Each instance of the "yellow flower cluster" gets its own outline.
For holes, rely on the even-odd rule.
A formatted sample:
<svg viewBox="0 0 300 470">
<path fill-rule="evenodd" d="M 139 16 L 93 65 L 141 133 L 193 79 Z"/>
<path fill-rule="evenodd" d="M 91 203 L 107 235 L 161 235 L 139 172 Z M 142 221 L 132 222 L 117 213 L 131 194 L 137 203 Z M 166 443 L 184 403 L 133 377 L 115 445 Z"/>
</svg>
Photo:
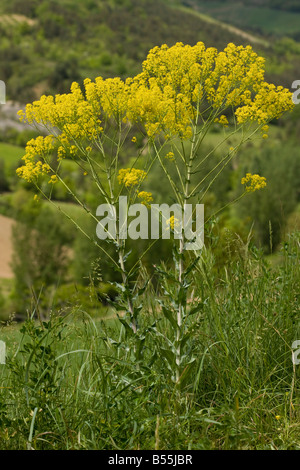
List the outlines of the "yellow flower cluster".
<svg viewBox="0 0 300 470">
<path fill-rule="evenodd" d="M 105 80 L 101 77 L 97 77 L 93 83 L 89 78 L 84 80 L 85 91 L 86 97 L 86 101 L 93 110 L 95 114 L 102 114 L 110 118 L 114 118 L 118 123 L 120 119 L 126 121 L 126 115 L 128 107 L 128 101 L 130 97 L 130 88 L 131 78 L 124 82 L 119 77 L 111 78 Z"/>
<path fill-rule="evenodd" d="M 53 140 L 53 136 L 48 136 L 44 137 L 40 136 L 35 139 L 31 139 L 26 146 L 26 154 L 22 158 L 26 165 L 19 167 L 16 171 L 19 176 L 29 182 L 36 181 L 39 175 L 45 174 L 49 173 L 50 169 L 49 165 L 45 161 L 46 156 L 54 149 Z M 42 157 L 43 161 L 40 160 Z"/>
<path fill-rule="evenodd" d="M 55 184 L 58 180 L 57 175 L 51 175 L 51 177 L 49 181 L 48 182 L 48 183 Z"/>
<path fill-rule="evenodd" d="M 264 125 L 264 127 L 263 125 L 261 129 L 262 137 L 262 138 L 266 139 L 268 138 L 268 134 L 267 133 L 269 129 L 269 126 L 268 125 Z"/>
<path fill-rule="evenodd" d="M 237 109 L 235 113 L 236 114 L 238 123 L 243 123 L 247 121 L 256 121 L 260 124 L 269 122 L 270 120 L 279 118 L 284 112 L 291 110 L 294 106 L 292 100 L 290 91 L 280 86 L 276 87 L 275 85 L 263 82 L 253 100 L 246 105 Z"/>
<path fill-rule="evenodd" d="M 132 95 L 128 103 L 128 117 L 134 120 L 139 120 L 143 122 L 149 137 L 164 131 L 166 136 L 178 135 L 183 138 L 190 138 L 192 134 L 192 124 L 196 119 L 197 113 L 203 101 L 207 103 L 220 114 L 228 108 L 234 107 L 238 122 L 243 123 L 248 120 L 260 123 L 265 123 L 272 119 L 277 118 L 283 113 L 293 107 L 292 96 L 288 89 L 269 84 L 264 81 L 264 59 L 256 54 L 250 46 L 236 46 L 231 43 L 220 53 L 214 48 L 205 48 L 204 43 L 200 42 L 193 46 L 185 45 L 178 43 L 170 48 L 165 45 L 152 49 L 143 65 L 143 72 L 135 77 L 130 85 Z M 228 125 L 227 119 L 223 113 L 217 121 L 224 125 Z"/>
<path fill-rule="evenodd" d="M 147 175 L 145 171 L 133 168 L 129 168 L 131 169 L 120 169 L 119 171 L 118 178 L 119 184 L 124 183 L 125 187 L 130 188 L 135 186 L 139 184 L 145 179 Z"/>
<path fill-rule="evenodd" d="M 179 220 L 172 215 L 166 222 L 167 227 L 168 225 L 173 231 L 175 227 L 178 228 L 179 228 Z"/>
<path fill-rule="evenodd" d="M 140 191 L 137 196 L 142 200 L 141 203 L 148 207 L 150 207 L 150 205 L 153 200 L 152 193 L 144 191 Z"/>
<path fill-rule="evenodd" d="M 79 140 L 83 138 L 94 139 L 102 129 L 99 125 L 101 123 L 93 106 L 89 101 L 85 99 L 83 94 L 78 84 L 74 82 L 71 87 L 71 92 L 67 94 L 59 94 L 54 97 L 43 95 L 39 101 L 35 101 L 31 104 L 27 104 L 25 113 L 19 110 L 20 121 L 26 121 L 31 124 L 35 123 L 43 126 L 47 129 L 58 128 L 62 134 L 60 140 L 68 144 L 72 140 Z"/>
<path fill-rule="evenodd" d="M 175 159 L 175 157 L 174 152 L 171 151 L 167 153 L 165 157 L 166 158 L 171 161 L 174 161 Z"/>
<path fill-rule="evenodd" d="M 263 127 L 269 121 L 280 116 L 293 107 L 292 94 L 289 90 L 264 82 L 264 59 L 258 56 L 250 46 L 236 46 L 231 43 L 220 53 L 214 48 L 206 48 L 202 41 L 193 46 L 178 43 L 171 47 L 164 45 L 152 49 L 143 63 L 142 72 L 135 77 L 123 81 L 119 78 L 105 79 L 98 77 L 93 82 L 89 79 L 84 80 L 84 92 L 76 82 L 72 84 L 70 93 L 53 96 L 42 96 L 39 100 L 27 105 L 25 113 L 20 111 L 20 119 L 32 124 L 39 125 L 54 135 L 50 137 L 59 161 L 69 154 L 75 158 L 81 153 L 84 158 L 90 151 L 91 144 L 103 137 L 103 123 L 109 119 L 115 120 L 118 124 L 129 122 L 142 123 L 149 137 L 153 138 L 163 132 L 166 139 L 177 136 L 183 139 L 191 139 L 194 124 L 204 123 L 212 114 L 222 125 L 227 126 L 226 109 L 234 109 L 238 124 L 242 124 L 248 121 L 255 121 Z M 29 180 L 49 170 L 44 159 L 46 141 L 39 141 L 40 137 L 26 149 L 25 167 L 17 173 L 22 177 Z M 200 115 L 203 106 L 212 108 L 213 112 L 208 115 Z M 130 179 L 125 182 L 128 187 L 131 183 Z M 133 174 L 128 174 L 127 178 L 133 178 Z M 167 158 L 172 159 L 170 151 Z M 35 157 L 31 156 L 34 148 Z M 35 162 L 38 156 L 40 163 Z M 131 141 L 136 142 L 135 136 Z"/>
<path fill-rule="evenodd" d="M 247 173 L 246 176 L 241 179 L 241 183 L 242 185 L 246 185 L 245 188 L 246 192 L 253 192 L 260 189 L 264 188 L 267 185 L 265 177 L 262 177 L 257 174 L 252 175 L 251 173 Z"/>
<path fill-rule="evenodd" d="M 225 115 L 221 115 L 220 117 L 215 119 L 215 122 L 219 123 L 225 127 L 228 127 L 229 123 L 227 117 Z"/>
</svg>

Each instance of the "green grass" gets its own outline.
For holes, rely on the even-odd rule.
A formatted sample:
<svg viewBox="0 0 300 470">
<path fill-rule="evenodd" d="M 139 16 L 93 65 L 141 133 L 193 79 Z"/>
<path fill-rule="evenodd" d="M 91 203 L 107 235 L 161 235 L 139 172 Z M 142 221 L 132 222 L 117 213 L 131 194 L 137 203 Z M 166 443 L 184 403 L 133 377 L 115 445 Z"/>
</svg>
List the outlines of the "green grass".
<svg viewBox="0 0 300 470">
<path fill-rule="evenodd" d="M 236 36 L 235 42 L 242 41 L 246 34 L 249 42 L 261 45 L 268 48 L 270 44 L 267 40 L 255 35 L 247 33 L 241 29 L 242 23 L 238 21 L 235 25 L 231 20 L 228 20 L 228 16 L 224 15 L 219 17 L 209 10 L 209 8 L 206 10 L 204 7 L 203 11 L 195 10 L 188 8 L 184 6 L 177 6 L 176 8 L 181 11 L 193 15 L 203 21 L 207 23 L 213 27 L 219 28 L 224 31 L 229 31 Z"/>
<path fill-rule="evenodd" d="M 74 203 L 69 202 L 55 201 L 51 202 L 47 201 L 44 203 L 48 205 L 56 214 L 57 212 L 57 207 L 59 212 L 63 215 L 61 216 L 65 218 L 65 214 L 69 217 L 73 219 L 77 224 L 83 227 L 89 222 L 90 217 L 86 211 L 80 206 Z"/>
<path fill-rule="evenodd" d="M 1 291 L 3 295 L 7 295 L 10 291 L 13 285 L 13 279 L 0 278 L 0 291 Z"/>
<path fill-rule="evenodd" d="M 0 146 L 0 160 L 3 160 L 5 163 L 5 165 L 16 165 L 21 158 L 24 154 L 25 153 L 23 148 L 15 145 L 3 143 L 1 141 Z"/>
<path fill-rule="evenodd" d="M 214 19 L 224 21 L 243 29 L 258 30 L 264 34 L 285 35 L 292 35 L 299 32 L 300 12 L 295 12 L 285 11 L 251 5 L 245 5 L 235 2 L 224 4 L 224 2 L 216 1 L 205 2 L 197 0 L 196 4 L 200 11 L 208 14 Z"/>
<path fill-rule="evenodd" d="M 195 359 L 180 387 L 175 384 L 170 364 L 160 348 L 165 337 L 170 336 L 170 324 L 157 308 L 158 293 L 151 289 L 144 294 L 138 334 L 128 334 L 118 320 L 103 321 L 94 319 L 76 309 L 67 317 L 53 317 L 45 323 L 28 321 L 22 325 L 11 325 L 1 329 L 0 338 L 7 341 L 7 364 L 0 367 L 0 449 L 125 449 L 185 449 L 258 449 L 299 449 L 300 430 L 299 397 L 300 366 L 293 366 L 291 359 L 291 343 L 300 336 L 299 313 L 300 260 L 299 234 L 292 237 L 281 254 L 283 261 L 280 267 L 270 268 L 262 259 L 256 250 L 247 253 L 241 246 L 241 257 L 216 276 L 211 256 L 207 252 L 193 275 L 194 295 L 202 307 L 189 321 L 189 334 L 184 348 L 189 357 Z M 137 352 L 142 344 L 141 355 Z"/>
</svg>

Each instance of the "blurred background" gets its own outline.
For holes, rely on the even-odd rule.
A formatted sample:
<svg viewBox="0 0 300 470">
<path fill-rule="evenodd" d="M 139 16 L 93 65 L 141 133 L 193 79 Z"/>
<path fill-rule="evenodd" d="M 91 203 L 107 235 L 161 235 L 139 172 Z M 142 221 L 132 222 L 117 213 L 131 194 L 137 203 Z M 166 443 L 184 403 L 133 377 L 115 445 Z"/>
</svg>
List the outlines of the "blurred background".
<svg viewBox="0 0 300 470">
<path fill-rule="evenodd" d="M 198 40 L 221 50 L 230 42 L 243 45 L 251 44 L 255 51 L 266 58 L 266 80 L 291 89 L 293 81 L 300 79 L 300 0 L 204 1 L 190 0 L 46 0 L 2 0 L 0 7 L 0 79 L 6 83 L 6 104 L 0 105 L 0 319 L 6 320 L 12 313 L 20 320 L 38 299 L 44 317 L 53 308 L 61 308 L 75 301 L 95 312 L 106 295 L 113 296 L 114 292 L 108 281 L 113 279 L 116 274 L 110 271 L 96 249 L 59 213 L 48 203 L 34 200 L 35 188 L 17 178 L 15 171 L 21 162 L 26 142 L 38 134 L 17 120 L 17 111 L 42 95 L 68 92 L 73 81 L 81 84 L 85 78 L 120 76 L 124 79 L 140 72 L 142 63 L 151 47 L 165 43 L 170 46 L 177 42 L 194 45 Z M 278 252 L 289 234 L 300 229 L 300 104 L 292 113 L 271 124 L 269 140 L 252 142 L 245 146 L 206 196 L 205 209 L 208 215 L 239 195 L 241 191 L 240 179 L 247 171 L 267 177 L 267 188 L 226 209 L 208 230 L 206 243 L 212 253 L 216 270 L 238 255 L 239 247 L 251 240 L 270 262 L 275 264 L 279 262 Z M 94 237 L 96 227 L 73 202 L 70 194 L 58 184 L 54 186 L 53 199 Z M 64 161 L 63 174 L 71 187 L 79 188 L 82 196 L 92 208 L 98 205 L 97 199 L 71 159 Z M 162 184 L 163 175 L 156 173 L 147 183 L 158 203 L 168 198 L 168 185 Z M 146 257 L 149 269 L 155 261 L 164 260 L 167 264 L 171 256 L 168 242 L 159 245 Z M 205 150 L 210 151 L 222 138 L 221 130 L 216 126 L 208 136 Z M 136 147 L 130 140 L 121 154 L 125 166 Z M 91 295 L 91 286 L 97 286 L 97 296 Z M 134 245 L 142 250 L 142 242 Z M 133 252 L 130 262 L 136 261 Z M 142 139 L 136 144 L 142 147 Z"/>
</svg>

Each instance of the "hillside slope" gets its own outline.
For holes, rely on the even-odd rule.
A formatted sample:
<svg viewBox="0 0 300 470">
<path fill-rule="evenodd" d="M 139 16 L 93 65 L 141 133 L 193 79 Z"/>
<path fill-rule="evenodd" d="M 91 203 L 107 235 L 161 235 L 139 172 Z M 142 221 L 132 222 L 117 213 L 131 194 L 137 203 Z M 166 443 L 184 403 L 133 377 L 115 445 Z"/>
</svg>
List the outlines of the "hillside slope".
<svg viewBox="0 0 300 470">
<path fill-rule="evenodd" d="M 221 49 L 229 42 L 244 44 L 252 43 L 256 50 L 268 58 L 268 65 L 273 81 L 288 86 L 297 78 L 297 63 L 299 63 L 300 45 L 294 42 L 286 44 L 272 40 L 271 46 L 264 37 L 236 27 L 226 21 L 220 22 L 215 14 L 209 15 L 197 12 L 194 8 L 201 2 L 168 0 L 90 0 L 83 2 L 76 0 L 27 0 L 2 0 L 0 8 L 0 78 L 7 83 L 7 98 L 23 102 L 27 102 L 37 98 L 43 93 L 54 93 L 68 91 L 72 80 L 80 81 L 87 77 L 93 78 L 100 75 L 105 77 L 118 75 L 124 78 L 140 71 L 141 64 L 150 48 L 163 43 L 171 45 L 179 41 L 193 45 L 198 41 L 204 41 L 207 46 L 213 46 Z M 217 2 L 203 2 L 210 5 Z"/>
<path fill-rule="evenodd" d="M 0 214 L 0 243 L 1 247 L 0 254 L 0 279 L 5 278 L 13 278 L 13 273 L 10 265 L 12 258 L 12 232 L 13 220 Z"/>
<path fill-rule="evenodd" d="M 78 2 L 78 0 L 44 0 L 39 2 L 30 0 L 26 3 L 18 0 L 4 1 L 1 6 L 0 29 L 2 40 L 0 44 L 0 77 L 7 82 L 8 99 L 16 99 L 23 102 L 38 97 L 43 91 L 62 92 L 68 90 L 70 83 L 74 80 L 101 75 L 105 77 L 117 75 L 124 77 L 138 72 L 141 64 L 150 48 L 165 43 L 170 45 L 180 41 L 193 44 L 200 40 L 211 46 L 222 47 L 226 43 L 236 40 L 236 35 L 227 31 L 222 31 L 192 14 L 180 10 L 161 0 L 127 0 L 109 1 L 95 0 L 87 2 Z"/>
<path fill-rule="evenodd" d="M 288 36 L 296 40 L 300 40 L 300 2 L 297 0 L 255 0 L 251 1 L 247 0 L 241 0 L 237 1 L 231 0 L 213 0 L 209 1 L 201 0 L 183 0 L 180 3 L 202 13 L 210 15 L 219 20 L 224 21 L 240 28 L 246 29 L 262 35 L 273 37 L 284 36 Z"/>
</svg>

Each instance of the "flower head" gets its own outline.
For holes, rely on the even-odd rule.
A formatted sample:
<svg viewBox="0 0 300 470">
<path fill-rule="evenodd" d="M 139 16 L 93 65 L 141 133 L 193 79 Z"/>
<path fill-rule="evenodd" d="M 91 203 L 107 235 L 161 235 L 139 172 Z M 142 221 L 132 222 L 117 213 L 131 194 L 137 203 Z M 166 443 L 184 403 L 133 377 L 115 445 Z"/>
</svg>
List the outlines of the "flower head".
<svg viewBox="0 0 300 470">
<path fill-rule="evenodd" d="M 215 119 L 215 122 L 219 123 L 225 127 L 228 127 L 229 123 L 227 117 L 225 115 L 221 115 L 220 117 Z"/>
<path fill-rule="evenodd" d="M 173 231 L 176 228 L 178 228 L 180 224 L 179 225 L 179 220 L 173 215 L 166 221 L 166 225 L 170 227 Z"/>
<path fill-rule="evenodd" d="M 144 191 L 142 191 L 138 193 L 137 197 L 143 201 L 140 202 L 146 206 L 146 207 L 150 207 L 150 205 L 153 200 L 153 198 L 152 193 Z"/>
<path fill-rule="evenodd" d="M 119 171 L 118 178 L 119 184 L 124 183 L 125 187 L 129 188 L 132 187 L 136 186 L 139 184 L 146 178 L 147 174 L 145 171 L 133 168 L 129 168 L 131 169 L 120 169 Z"/>
<path fill-rule="evenodd" d="M 52 175 L 48 183 L 50 183 L 55 184 L 58 180 L 58 179 L 56 175 Z"/>
<path fill-rule="evenodd" d="M 257 174 L 255 174 L 247 173 L 246 176 L 241 179 L 241 184 L 246 186 L 245 187 L 246 192 L 253 192 L 260 189 L 264 188 L 267 185 L 265 177 L 262 177 Z"/>
<path fill-rule="evenodd" d="M 174 152 L 171 151 L 167 153 L 165 157 L 167 159 L 171 161 L 174 161 L 175 159 Z"/>
</svg>

